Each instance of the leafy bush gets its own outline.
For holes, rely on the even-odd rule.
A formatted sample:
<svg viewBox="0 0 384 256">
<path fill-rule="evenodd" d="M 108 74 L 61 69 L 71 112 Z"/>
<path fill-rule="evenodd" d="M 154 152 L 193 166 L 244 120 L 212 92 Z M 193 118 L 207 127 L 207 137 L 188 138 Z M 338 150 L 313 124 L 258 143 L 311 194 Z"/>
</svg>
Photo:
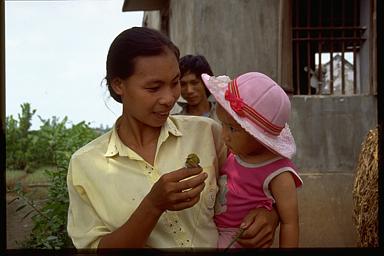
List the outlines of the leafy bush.
<svg viewBox="0 0 384 256">
<path fill-rule="evenodd" d="M 12 166 L 20 161 L 26 161 L 25 165 L 29 164 L 28 160 L 32 161 L 35 166 L 50 165 L 55 167 L 45 172 L 49 177 L 51 185 L 48 190 L 48 198 L 46 204 L 42 207 L 38 207 L 31 199 L 27 198 L 25 194 L 20 188 L 16 190 L 20 198 L 24 200 L 25 205 L 29 205 L 32 209 L 30 213 L 34 212 L 32 218 L 34 225 L 30 237 L 21 244 L 26 248 L 43 248 L 56 249 L 73 247 L 72 243 L 67 234 L 66 228 L 67 222 L 67 214 L 69 202 L 68 194 L 66 184 L 66 178 L 70 157 L 76 150 L 101 134 L 88 126 L 90 125 L 84 122 L 73 125 L 69 128 L 66 127 L 67 121 L 66 117 L 61 121 L 56 117 L 46 120 L 39 117 L 43 124 L 38 131 L 29 132 L 29 127 L 23 125 L 19 116 L 20 121 L 18 123 L 12 116 L 7 119 L 7 144 L 11 142 L 16 142 L 5 149 L 9 155 L 9 161 L 7 155 L 7 167 Z M 24 152 L 30 152 L 31 155 L 21 157 L 15 153 L 22 147 L 14 140 L 22 137 L 27 139 L 28 143 L 23 141 Z M 24 106 L 24 110 L 25 119 L 33 117 L 27 113 L 34 113 Z M 26 131 L 23 135 L 21 130 Z"/>
<path fill-rule="evenodd" d="M 12 168 L 22 170 L 29 170 L 30 165 L 34 165 L 32 147 L 30 147 L 32 140 L 32 136 L 29 131 L 31 124 L 31 120 L 36 111 L 37 110 L 31 110 L 30 103 L 25 103 L 21 105 L 22 113 L 18 115 L 18 120 L 14 119 L 12 115 L 6 118 L 6 164 L 7 168 Z"/>
</svg>

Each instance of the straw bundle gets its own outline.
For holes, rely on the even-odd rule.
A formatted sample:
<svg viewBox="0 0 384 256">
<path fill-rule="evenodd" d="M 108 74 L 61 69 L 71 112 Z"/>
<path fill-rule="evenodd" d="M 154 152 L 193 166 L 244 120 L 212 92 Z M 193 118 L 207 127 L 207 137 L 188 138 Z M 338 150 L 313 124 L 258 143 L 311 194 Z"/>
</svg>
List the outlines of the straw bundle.
<svg viewBox="0 0 384 256">
<path fill-rule="evenodd" d="M 357 165 L 353 191 L 353 202 L 354 210 L 353 215 L 354 223 L 356 227 L 358 235 L 358 247 L 378 247 L 378 170 L 378 128 L 370 130 L 364 142 L 363 142 Z"/>
</svg>

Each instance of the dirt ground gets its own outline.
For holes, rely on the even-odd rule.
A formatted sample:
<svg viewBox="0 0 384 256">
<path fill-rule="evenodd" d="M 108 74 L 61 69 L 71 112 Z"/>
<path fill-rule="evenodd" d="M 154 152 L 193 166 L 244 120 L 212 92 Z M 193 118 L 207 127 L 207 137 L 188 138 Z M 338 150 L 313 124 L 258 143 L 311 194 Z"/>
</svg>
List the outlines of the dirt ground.
<svg viewBox="0 0 384 256">
<path fill-rule="evenodd" d="M 10 204 L 8 203 L 17 196 L 7 193 L 6 196 L 7 205 L 6 206 L 6 223 L 7 249 L 20 249 L 20 242 L 27 238 L 31 231 L 33 226 L 32 220 L 29 215 L 26 219 L 22 219 L 25 214 L 31 209 L 27 206 L 16 213 L 16 209 L 23 203 L 22 200 L 17 200 Z"/>
</svg>

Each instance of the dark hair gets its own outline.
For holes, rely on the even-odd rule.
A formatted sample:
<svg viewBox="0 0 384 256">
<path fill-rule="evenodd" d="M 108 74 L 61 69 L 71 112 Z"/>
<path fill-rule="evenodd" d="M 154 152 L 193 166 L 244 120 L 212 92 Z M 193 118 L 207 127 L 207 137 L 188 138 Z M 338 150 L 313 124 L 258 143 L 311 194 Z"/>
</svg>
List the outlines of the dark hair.
<svg viewBox="0 0 384 256">
<path fill-rule="evenodd" d="M 188 73 L 196 74 L 195 75 L 196 77 L 200 79 L 204 86 L 204 82 L 202 81 L 201 74 L 206 73 L 211 76 L 213 76 L 213 73 L 211 68 L 208 62 L 204 56 L 200 55 L 185 55 L 180 59 L 179 64 L 180 71 L 181 75 L 181 78 Z M 205 89 L 207 97 L 211 94 L 209 90 L 205 87 Z"/>
<path fill-rule="evenodd" d="M 122 79 L 126 79 L 134 73 L 135 63 L 135 58 L 142 56 L 154 56 L 162 54 L 168 49 L 172 51 L 179 61 L 180 53 L 178 47 L 166 36 L 162 34 L 158 31 L 150 28 L 142 27 L 133 27 L 120 33 L 114 40 L 110 46 L 107 57 L 106 64 L 106 79 L 108 88 L 111 96 L 118 102 L 122 102 L 120 96 L 116 94 L 111 86 L 112 80 L 117 77 Z"/>
</svg>

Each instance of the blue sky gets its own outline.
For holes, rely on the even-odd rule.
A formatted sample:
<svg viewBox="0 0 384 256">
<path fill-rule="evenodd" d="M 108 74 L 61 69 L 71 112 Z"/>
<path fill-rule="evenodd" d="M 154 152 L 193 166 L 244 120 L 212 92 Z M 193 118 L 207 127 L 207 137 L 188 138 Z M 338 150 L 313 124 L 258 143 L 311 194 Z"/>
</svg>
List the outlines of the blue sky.
<svg viewBox="0 0 384 256">
<path fill-rule="evenodd" d="M 84 120 L 90 122 L 92 126 L 97 127 L 101 124 L 111 127 L 121 112 L 121 105 L 115 102 L 109 95 L 105 85 L 102 81 L 105 76 L 105 62 L 108 49 L 113 39 L 122 31 L 133 26 L 141 26 L 142 22 L 143 12 L 122 12 L 123 0 L 78 0 L 76 1 L 5 1 L 6 78 L 6 116 L 12 115 L 16 117 L 21 110 L 20 105 L 25 102 L 29 102 L 37 111 L 33 119 L 32 129 L 38 129 L 41 124 L 37 114 L 46 119 L 56 116 L 62 120 L 66 115 L 73 124 Z"/>
</svg>

